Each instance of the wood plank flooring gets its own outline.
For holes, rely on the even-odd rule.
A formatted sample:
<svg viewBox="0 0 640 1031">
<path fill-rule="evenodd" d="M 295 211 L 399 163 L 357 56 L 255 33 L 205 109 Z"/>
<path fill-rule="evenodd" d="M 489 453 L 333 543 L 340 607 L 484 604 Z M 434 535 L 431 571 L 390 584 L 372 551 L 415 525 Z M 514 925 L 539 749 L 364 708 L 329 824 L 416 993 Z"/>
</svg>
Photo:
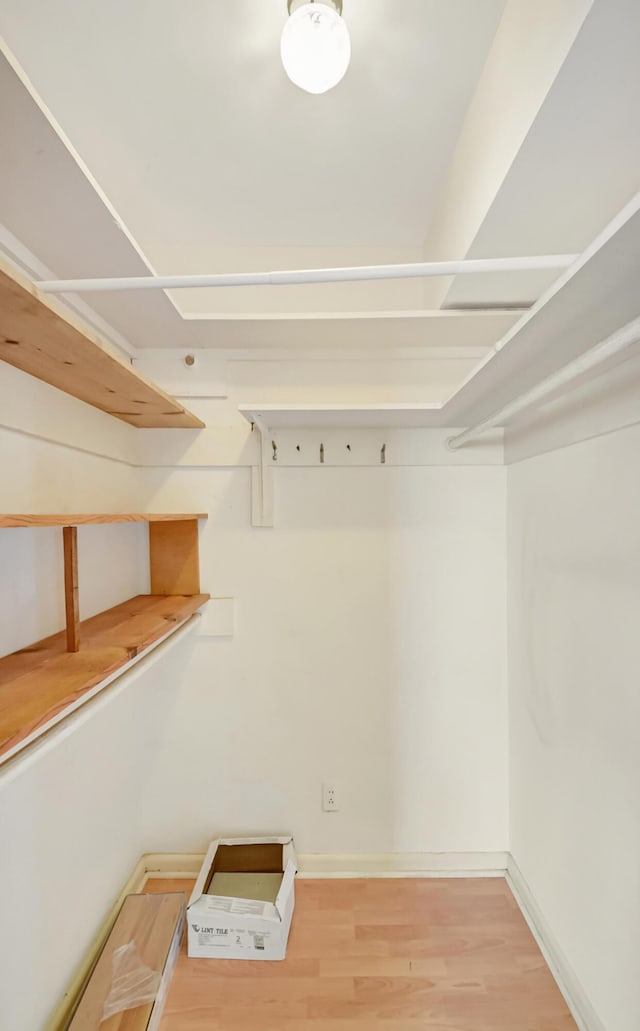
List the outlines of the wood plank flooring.
<svg viewBox="0 0 640 1031">
<path fill-rule="evenodd" d="M 503 878 L 487 879 L 387 879 L 299 880 L 296 884 L 296 905 L 286 961 L 278 963 L 189 959 L 183 946 L 159 1031 L 365 1031 L 370 1028 L 393 1031 L 577 1031 L 577 1027 Z M 190 891 L 193 881 L 151 879 L 145 891 Z"/>
</svg>

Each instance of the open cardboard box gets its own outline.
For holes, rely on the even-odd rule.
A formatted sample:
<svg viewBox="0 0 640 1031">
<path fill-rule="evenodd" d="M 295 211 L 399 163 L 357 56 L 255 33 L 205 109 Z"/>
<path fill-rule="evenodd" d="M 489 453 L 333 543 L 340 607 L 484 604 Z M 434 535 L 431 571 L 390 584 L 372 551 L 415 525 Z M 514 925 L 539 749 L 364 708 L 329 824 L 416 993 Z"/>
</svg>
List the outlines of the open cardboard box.
<svg viewBox="0 0 640 1031">
<path fill-rule="evenodd" d="M 279 837 L 219 839 L 211 842 L 187 907 L 188 953 L 190 957 L 225 959 L 284 960 L 295 900 L 294 884 L 297 865 L 292 836 Z"/>
</svg>

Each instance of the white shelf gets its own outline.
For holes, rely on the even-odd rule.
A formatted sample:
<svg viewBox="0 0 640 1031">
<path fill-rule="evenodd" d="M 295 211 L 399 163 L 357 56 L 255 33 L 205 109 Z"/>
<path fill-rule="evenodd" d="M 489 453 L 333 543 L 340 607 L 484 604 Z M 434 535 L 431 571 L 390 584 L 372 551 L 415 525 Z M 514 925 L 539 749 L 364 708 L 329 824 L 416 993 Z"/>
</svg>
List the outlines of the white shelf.
<svg viewBox="0 0 640 1031">
<path fill-rule="evenodd" d="M 441 405 L 437 403 L 392 403 L 356 405 L 350 404 L 291 404 L 287 405 L 277 404 L 244 403 L 238 406 L 239 413 L 248 421 L 273 430 L 288 428 L 377 428 L 381 427 L 400 428 L 439 426 Z"/>
</svg>

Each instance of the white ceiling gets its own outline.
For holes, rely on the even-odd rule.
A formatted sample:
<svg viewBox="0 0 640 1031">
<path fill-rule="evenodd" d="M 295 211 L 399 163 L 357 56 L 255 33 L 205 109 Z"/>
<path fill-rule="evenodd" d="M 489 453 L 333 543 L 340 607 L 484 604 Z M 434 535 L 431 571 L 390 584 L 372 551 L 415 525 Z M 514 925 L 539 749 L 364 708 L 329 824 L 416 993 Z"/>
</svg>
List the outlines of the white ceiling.
<svg viewBox="0 0 640 1031">
<path fill-rule="evenodd" d="M 0 29 L 24 70 L 152 262 L 169 262 L 178 270 L 191 262 L 191 247 L 416 247 L 422 244 L 444 174 L 505 4 L 500 0 L 346 0 L 343 12 L 353 38 L 353 59 L 345 80 L 327 95 L 312 97 L 289 83 L 279 59 L 279 39 L 287 14 L 285 0 L 174 0 L 151 3 L 111 0 L 107 3 L 72 0 L 2 0 Z"/>
<path fill-rule="evenodd" d="M 638 42 L 640 38 L 640 4 L 635 0 L 607 0 L 593 5 L 560 69 L 467 252 L 468 257 L 525 253 L 548 253 L 559 247 L 570 252 L 581 252 L 640 188 L 640 132 L 637 127 L 640 96 L 640 67 L 638 63 Z M 537 273 L 532 275 L 458 278 L 448 292 L 444 304 L 489 303 L 497 298 L 514 301 L 537 296 L 554 280 L 554 273 Z"/>
<path fill-rule="evenodd" d="M 640 68 L 634 49 L 640 34 L 640 3 L 631 0 L 413 0 L 344 0 L 354 59 L 345 80 L 327 95 L 312 97 L 289 84 L 279 61 L 279 37 L 286 14 L 285 0 L 84 1 L 1 0 L 0 131 L 0 246 L 39 278 L 260 270 L 582 250 L 640 185 L 640 136 L 635 129 L 640 102 Z M 532 303 L 554 276 L 529 274 L 424 282 L 420 280 L 293 287 L 82 295 L 113 339 L 137 348 L 211 349 L 220 353 L 348 353 L 365 358 L 419 354 L 457 362 L 461 384 L 521 317 L 523 311 L 445 312 L 440 307 Z M 505 368 L 514 387 L 581 349 L 581 329 L 573 308 L 570 347 L 548 327 L 532 348 L 522 349 L 520 379 L 501 351 L 458 396 L 479 409 L 494 377 L 503 397 Z M 599 304 L 609 304 L 607 327 L 634 305 L 600 292 Z M 416 401 L 428 400 L 422 383 Z"/>
</svg>

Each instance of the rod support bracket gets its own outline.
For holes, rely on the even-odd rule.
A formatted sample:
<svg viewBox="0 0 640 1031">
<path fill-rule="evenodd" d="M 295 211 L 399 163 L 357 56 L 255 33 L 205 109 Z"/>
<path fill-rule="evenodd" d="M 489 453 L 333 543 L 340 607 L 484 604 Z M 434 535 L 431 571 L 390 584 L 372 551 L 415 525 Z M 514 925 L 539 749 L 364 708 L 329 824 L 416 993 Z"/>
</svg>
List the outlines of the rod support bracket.
<svg viewBox="0 0 640 1031">
<path fill-rule="evenodd" d="M 251 467 L 251 521 L 253 527 L 274 527 L 274 481 L 273 462 L 277 460 L 277 446 L 271 438 L 268 427 L 260 417 L 256 415 L 251 427 L 257 429 L 260 437 L 259 445 L 259 464 Z"/>
</svg>

